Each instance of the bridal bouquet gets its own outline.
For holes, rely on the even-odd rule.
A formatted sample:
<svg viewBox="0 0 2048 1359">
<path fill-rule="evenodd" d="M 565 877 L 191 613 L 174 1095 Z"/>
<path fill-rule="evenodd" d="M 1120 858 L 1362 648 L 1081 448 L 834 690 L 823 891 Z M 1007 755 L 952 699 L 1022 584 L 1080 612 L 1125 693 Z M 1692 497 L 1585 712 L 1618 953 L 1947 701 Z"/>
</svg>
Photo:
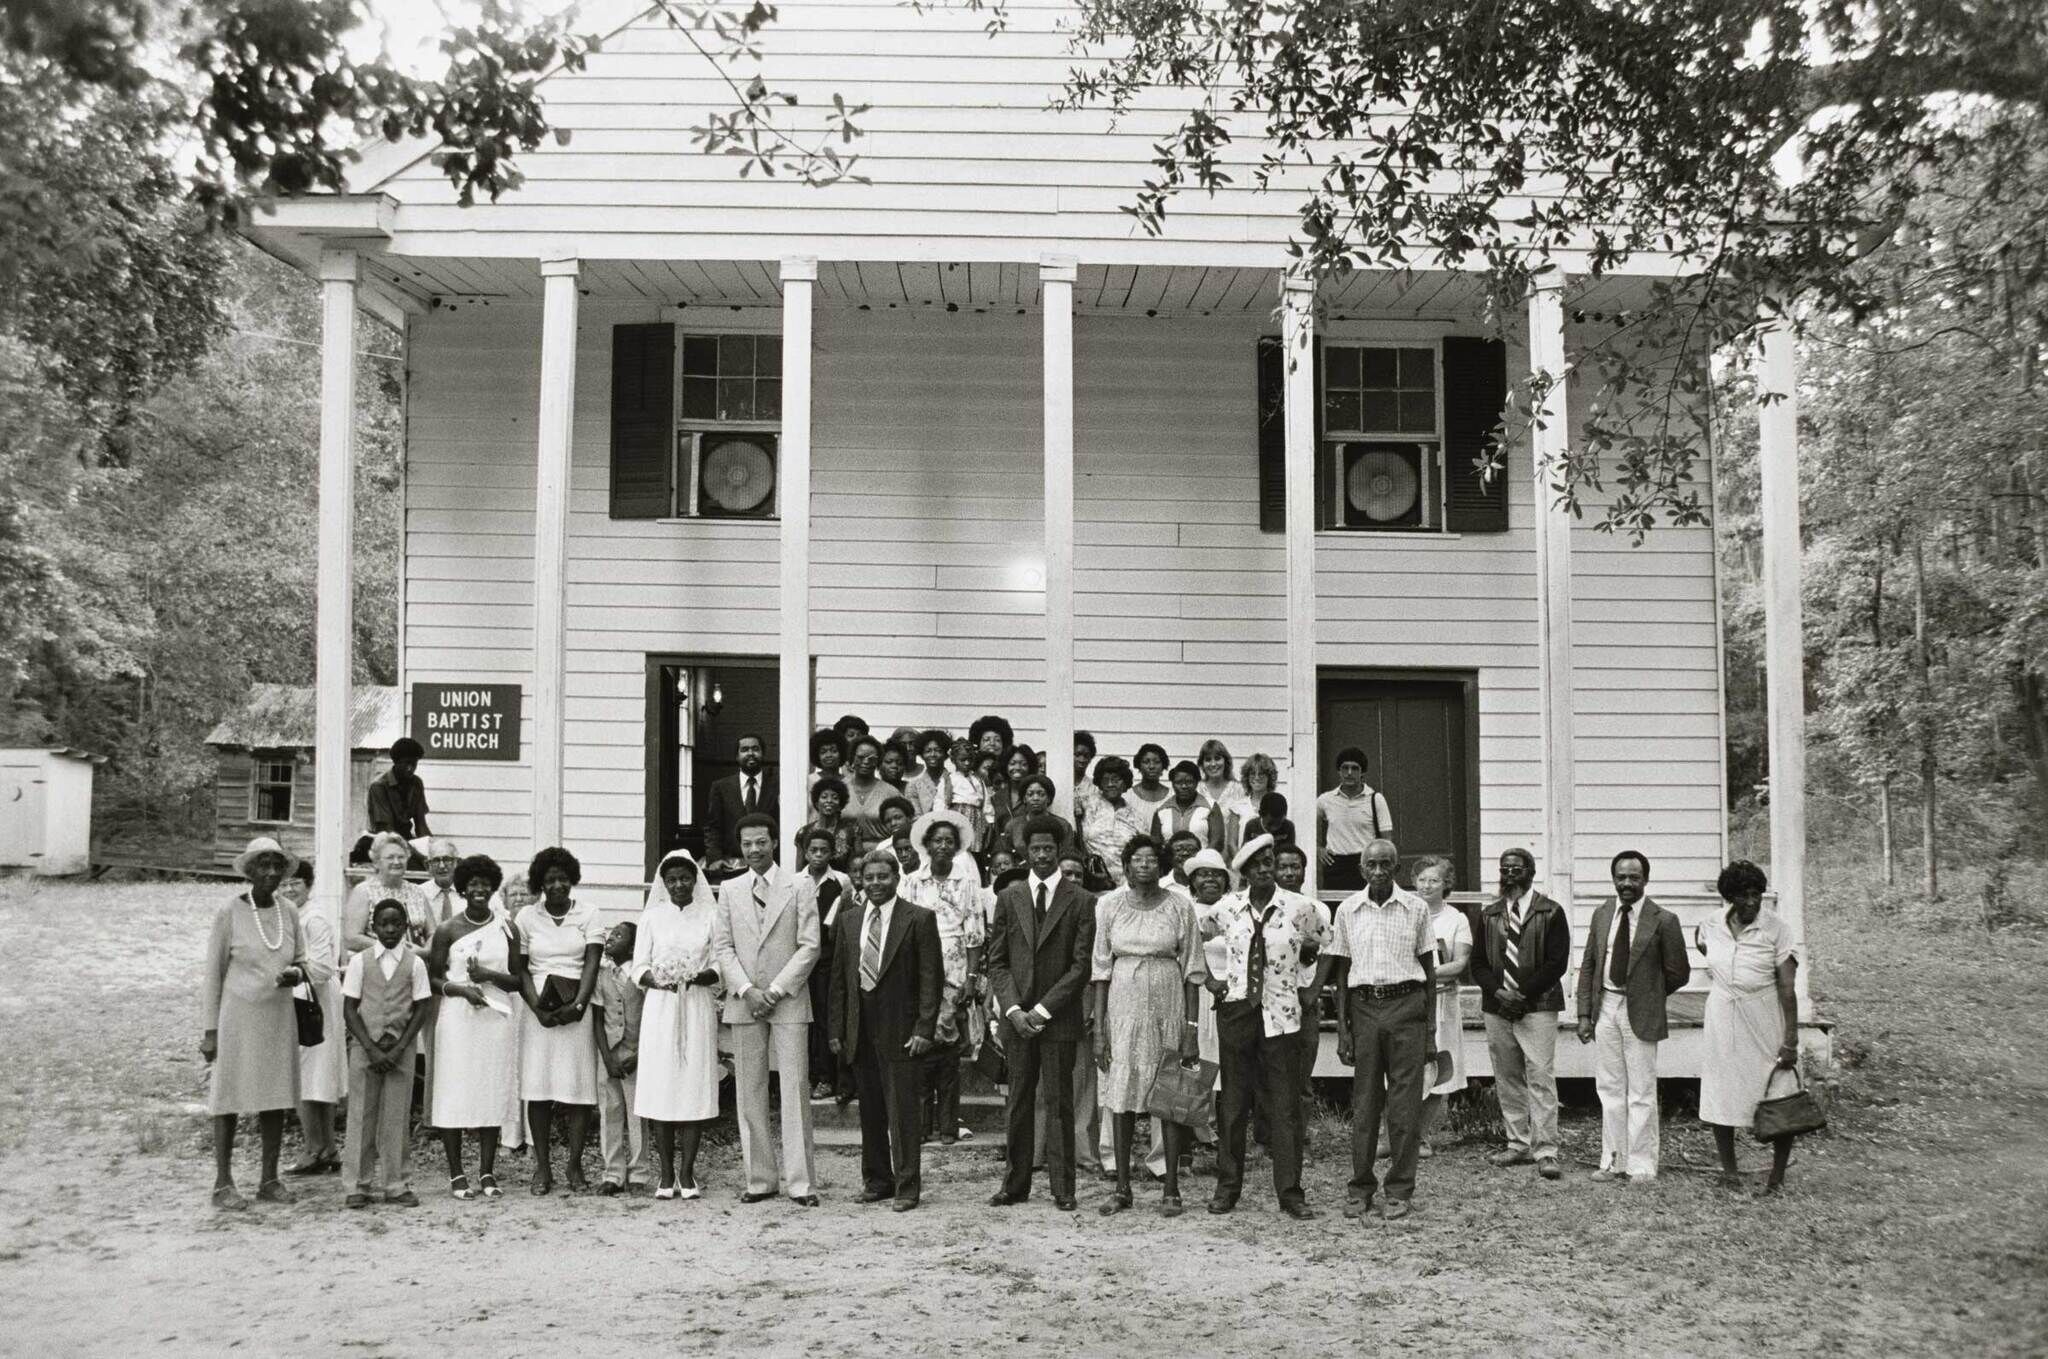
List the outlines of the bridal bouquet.
<svg viewBox="0 0 2048 1359">
<path fill-rule="evenodd" d="M 683 959 L 673 957 L 656 961 L 650 970 L 652 983 L 666 989 L 679 989 L 698 969 L 690 968 Z"/>
</svg>

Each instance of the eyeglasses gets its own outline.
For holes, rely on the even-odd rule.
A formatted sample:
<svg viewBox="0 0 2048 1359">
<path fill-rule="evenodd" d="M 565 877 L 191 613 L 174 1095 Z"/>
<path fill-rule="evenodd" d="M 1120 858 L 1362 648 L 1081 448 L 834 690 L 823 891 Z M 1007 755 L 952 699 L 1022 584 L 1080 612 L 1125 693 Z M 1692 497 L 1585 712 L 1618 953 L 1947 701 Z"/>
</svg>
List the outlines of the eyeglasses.
<svg viewBox="0 0 2048 1359">
<path fill-rule="evenodd" d="M 455 856 L 436 856 L 428 860 L 429 864 L 440 865 L 455 865 L 458 861 Z"/>
</svg>

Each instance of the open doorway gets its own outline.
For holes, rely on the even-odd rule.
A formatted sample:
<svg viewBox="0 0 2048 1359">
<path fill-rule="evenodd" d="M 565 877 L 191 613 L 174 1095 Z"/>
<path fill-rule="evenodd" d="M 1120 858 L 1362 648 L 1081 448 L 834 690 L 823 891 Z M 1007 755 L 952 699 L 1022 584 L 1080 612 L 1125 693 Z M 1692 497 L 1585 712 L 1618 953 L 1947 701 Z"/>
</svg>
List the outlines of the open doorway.
<svg viewBox="0 0 2048 1359">
<path fill-rule="evenodd" d="M 708 802 L 713 783 L 737 771 L 736 752 L 739 737 L 750 732 L 764 738 L 770 768 L 778 764 L 779 665 L 774 657 L 713 654 L 652 654 L 647 657 L 647 771 L 645 871 L 650 878 L 662 855 L 681 847 L 702 859 Z"/>
<path fill-rule="evenodd" d="M 1478 767 L 1477 676 L 1474 672 L 1341 670 L 1319 670 L 1318 716 L 1319 790 L 1336 786 L 1335 753 L 1346 746 L 1361 747 L 1368 759 L 1367 782 L 1386 796 L 1400 853 L 1400 880 L 1407 885 L 1414 860 L 1422 855 L 1443 855 L 1455 865 L 1460 889 L 1478 889 Z"/>
</svg>

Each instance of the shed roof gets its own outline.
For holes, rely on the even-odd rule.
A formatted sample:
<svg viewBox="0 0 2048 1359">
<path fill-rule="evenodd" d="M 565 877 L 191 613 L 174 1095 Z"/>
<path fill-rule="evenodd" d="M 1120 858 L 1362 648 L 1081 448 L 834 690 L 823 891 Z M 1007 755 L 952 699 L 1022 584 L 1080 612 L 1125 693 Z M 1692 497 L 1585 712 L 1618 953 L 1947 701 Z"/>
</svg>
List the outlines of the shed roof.
<svg viewBox="0 0 2048 1359">
<path fill-rule="evenodd" d="M 264 749 L 311 748 L 315 743 L 316 697 L 313 687 L 260 683 L 252 685 L 244 708 L 221 721 L 206 737 L 207 745 Z M 352 749 L 385 750 L 404 733 L 400 689 L 387 686 L 356 686 L 352 694 L 350 733 Z"/>
</svg>

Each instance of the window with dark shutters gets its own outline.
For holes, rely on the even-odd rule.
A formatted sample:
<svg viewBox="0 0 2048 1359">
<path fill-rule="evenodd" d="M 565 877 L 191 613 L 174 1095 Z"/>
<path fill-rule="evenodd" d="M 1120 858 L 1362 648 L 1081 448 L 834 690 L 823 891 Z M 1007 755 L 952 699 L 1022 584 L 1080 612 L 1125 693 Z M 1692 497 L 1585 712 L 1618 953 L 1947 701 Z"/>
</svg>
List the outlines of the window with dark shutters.
<svg viewBox="0 0 2048 1359">
<path fill-rule="evenodd" d="M 1286 367 L 1280 336 L 1260 337 L 1257 352 L 1260 525 L 1262 532 L 1279 533 L 1285 532 L 1286 504 L 1285 392 Z M 1322 387 L 1322 357 L 1319 345 L 1314 358 L 1316 391 Z M 1317 460 L 1317 504 L 1325 501 L 1321 458 Z M 1320 399 L 1316 403 L 1315 437 L 1320 445 L 1323 424 Z"/>
<path fill-rule="evenodd" d="M 613 327 L 610 478 L 610 517 L 614 519 L 665 518 L 675 513 L 674 477 L 676 428 L 675 395 L 675 332 L 672 323 L 621 324 Z"/>
<path fill-rule="evenodd" d="M 1509 528 L 1507 470 L 1504 464 L 1483 480 L 1477 461 L 1494 442 L 1507 397 L 1506 348 L 1502 341 L 1468 337 L 1447 337 L 1442 341 L 1443 401 L 1446 486 L 1446 529 L 1460 533 L 1504 532 Z"/>
</svg>

